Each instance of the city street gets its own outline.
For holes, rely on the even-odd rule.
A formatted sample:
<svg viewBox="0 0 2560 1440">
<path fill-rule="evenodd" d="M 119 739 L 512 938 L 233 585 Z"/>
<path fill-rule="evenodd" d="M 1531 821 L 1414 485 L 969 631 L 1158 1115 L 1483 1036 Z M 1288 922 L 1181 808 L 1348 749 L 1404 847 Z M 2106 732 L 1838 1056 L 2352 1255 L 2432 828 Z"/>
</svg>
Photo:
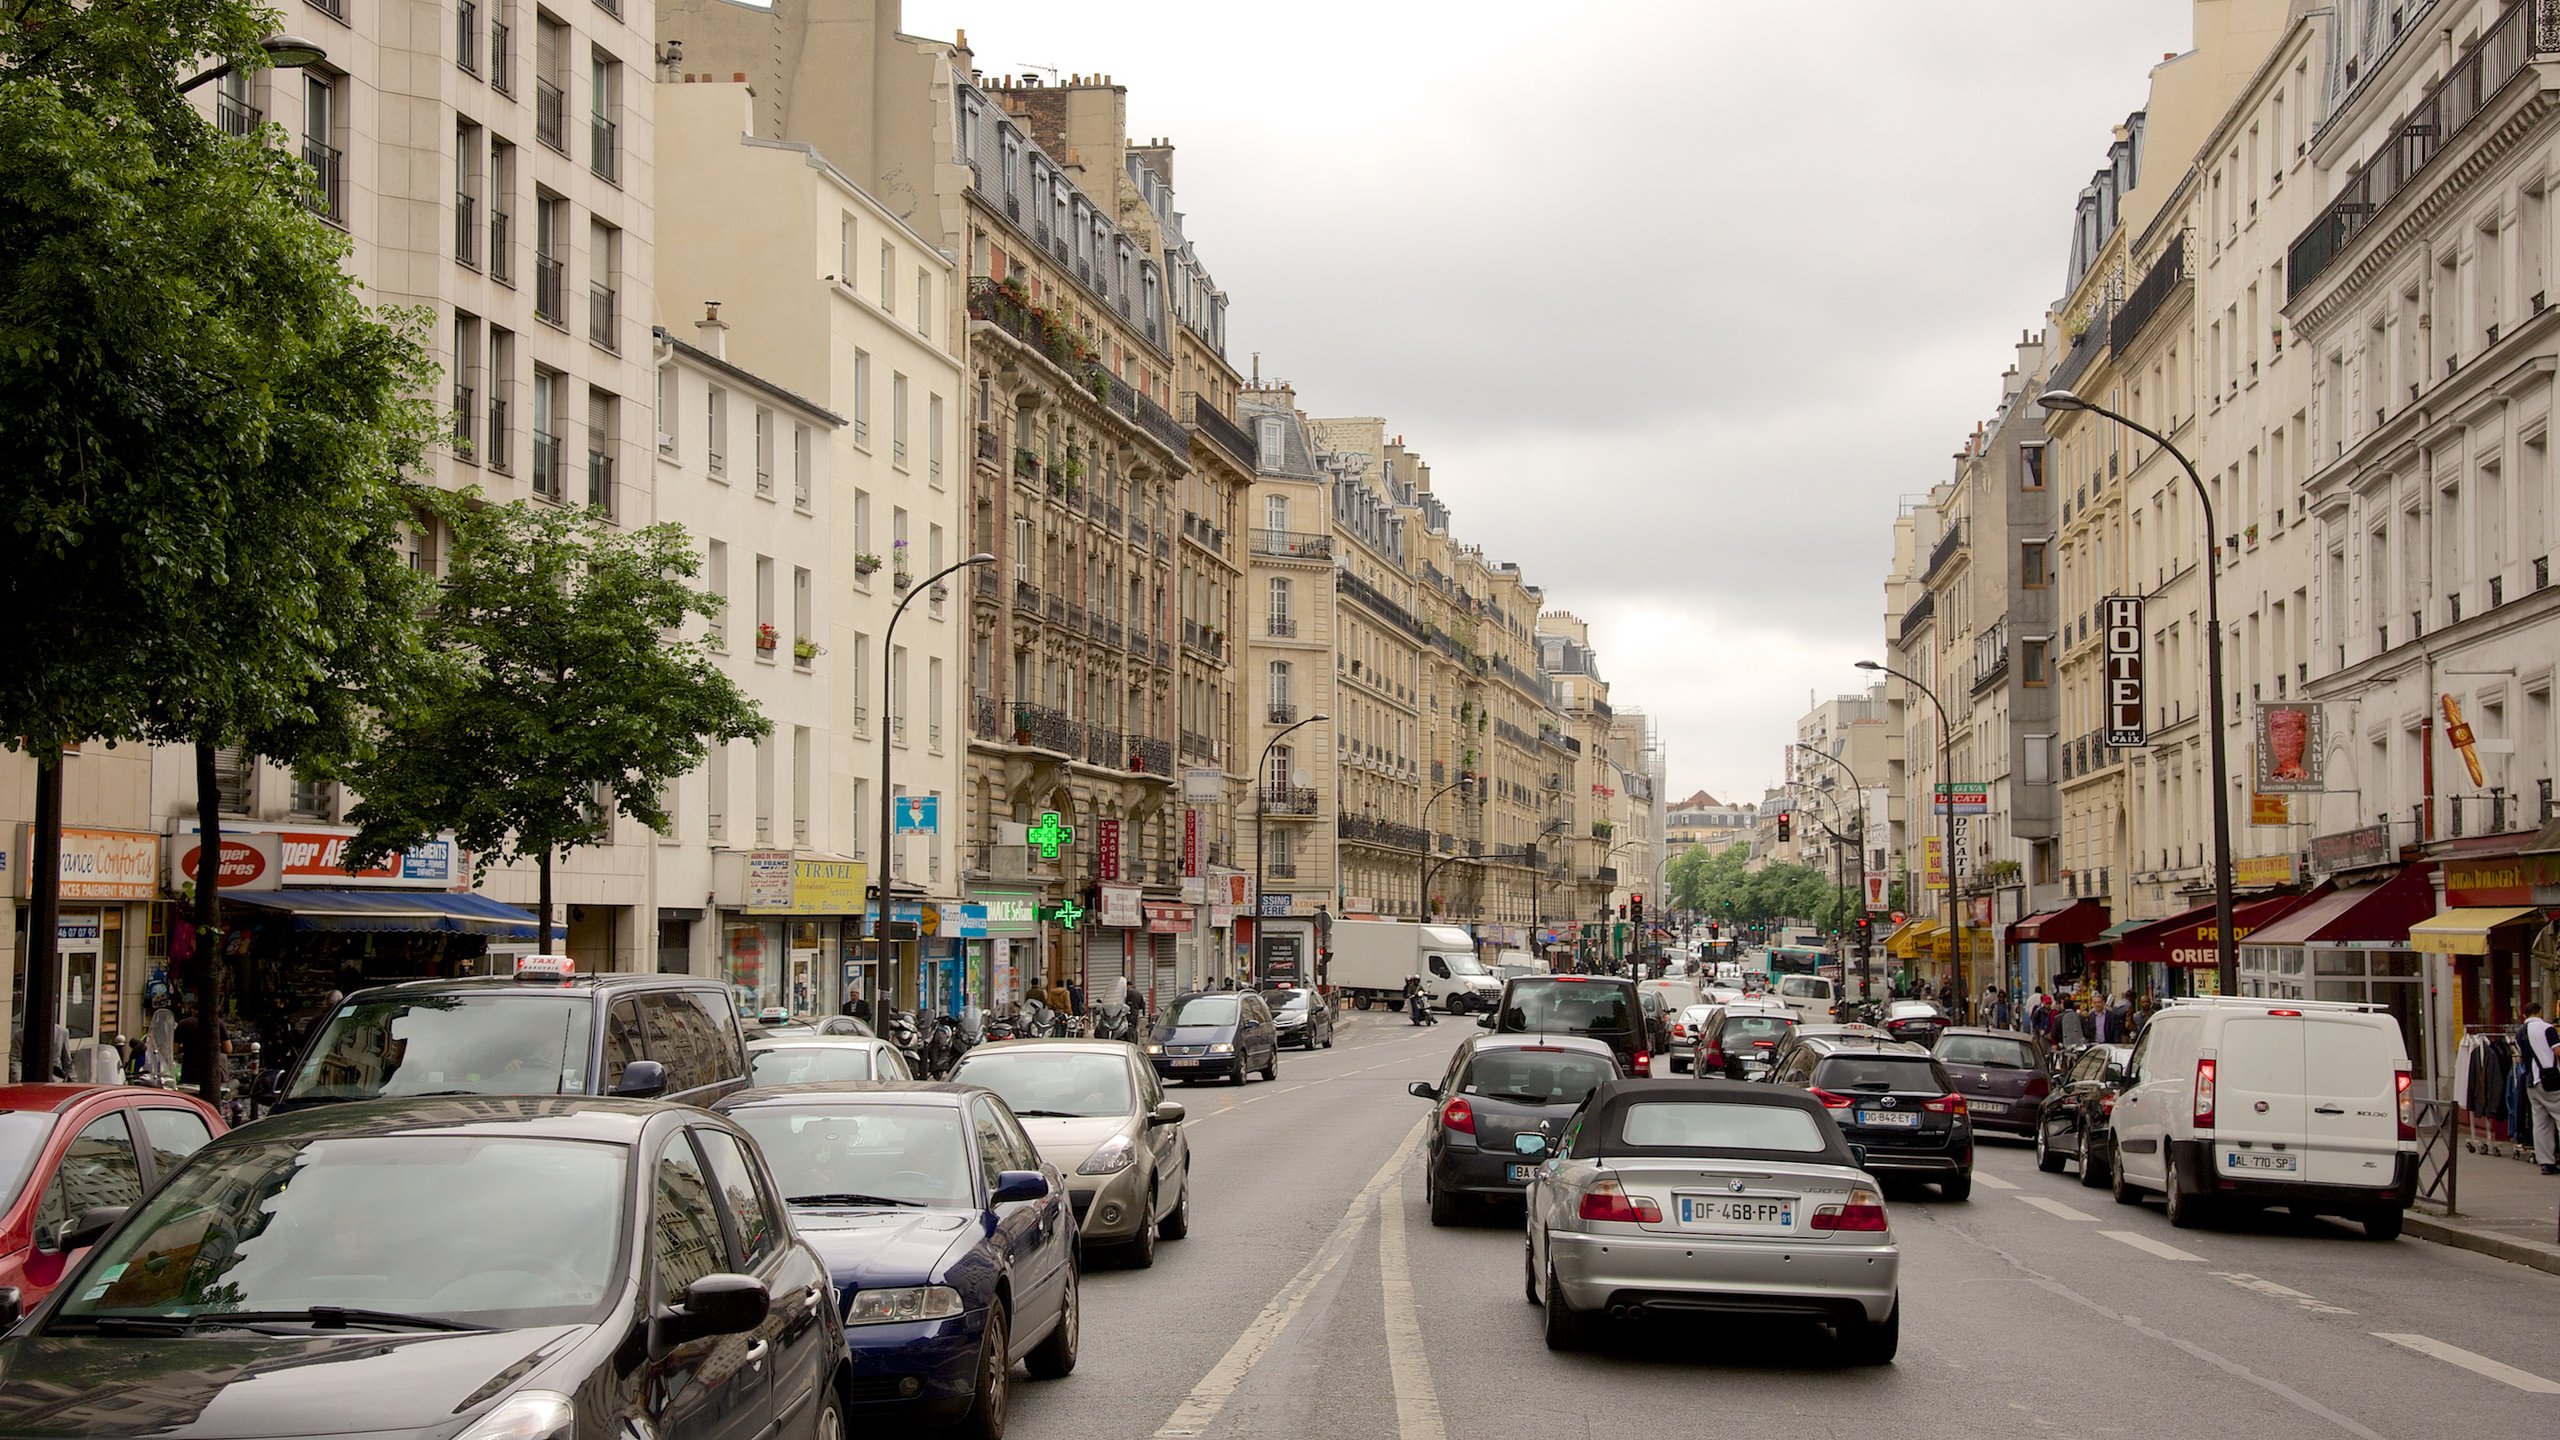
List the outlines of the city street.
<svg viewBox="0 0 2560 1440">
<path fill-rule="evenodd" d="M 1675 1424 L 1798 1435 L 2159 1434 L 2189 1426 L 2279 1437 L 2532 1433 L 2547 1429 L 2560 1388 L 2560 1352 L 2549 1340 L 2560 1278 L 2411 1238 L 2375 1245 L 2347 1226 L 2268 1219 L 2197 1231 L 2174 1231 L 2156 1206 L 2126 1210 L 2070 1175 L 2039 1175 L 2023 1145 L 1986 1144 L 1969 1203 L 1907 1197 L 1894 1205 L 1907 1309 L 1899 1363 L 1877 1371 L 1839 1367 L 1819 1334 L 1688 1329 L 1620 1336 L 1612 1354 L 1552 1355 L 1522 1294 L 1518 1219 L 1502 1214 L 1465 1229 L 1433 1230 L 1425 1215 L 1416 1141 L 1432 1108 L 1404 1093 L 1409 1080 L 1437 1079 L 1466 1022 L 1416 1032 L 1400 1017 L 1347 1012 L 1335 1050 L 1287 1054 L 1278 1083 L 1174 1089 L 1190 1112 L 1197 1173 L 1191 1239 L 1164 1246 L 1152 1271 L 1090 1270 L 1082 1365 L 1067 1381 L 1017 1385 L 1012 1433 L 1019 1440 L 1111 1436 L 1465 1436 L 1614 1434 Z"/>
</svg>

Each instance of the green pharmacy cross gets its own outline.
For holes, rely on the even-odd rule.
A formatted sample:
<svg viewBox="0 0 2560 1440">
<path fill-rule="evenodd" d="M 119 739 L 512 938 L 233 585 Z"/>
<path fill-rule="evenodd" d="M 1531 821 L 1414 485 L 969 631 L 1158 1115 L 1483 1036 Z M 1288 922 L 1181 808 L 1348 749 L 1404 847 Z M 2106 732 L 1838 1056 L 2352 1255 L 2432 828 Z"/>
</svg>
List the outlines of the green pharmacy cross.
<svg viewBox="0 0 2560 1440">
<path fill-rule="evenodd" d="M 1071 931 L 1075 929 L 1078 922 L 1087 912 L 1074 899 L 1067 899 L 1056 906 L 1052 912 L 1052 917 L 1066 929 Z"/>
<path fill-rule="evenodd" d="M 1038 848 L 1044 859 L 1057 859 L 1062 848 L 1073 841 L 1074 829 L 1061 823 L 1061 818 L 1057 812 L 1044 812 L 1037 823 L 1026 830 L 1026 837 L 1029 843 Z"/>
</svg>

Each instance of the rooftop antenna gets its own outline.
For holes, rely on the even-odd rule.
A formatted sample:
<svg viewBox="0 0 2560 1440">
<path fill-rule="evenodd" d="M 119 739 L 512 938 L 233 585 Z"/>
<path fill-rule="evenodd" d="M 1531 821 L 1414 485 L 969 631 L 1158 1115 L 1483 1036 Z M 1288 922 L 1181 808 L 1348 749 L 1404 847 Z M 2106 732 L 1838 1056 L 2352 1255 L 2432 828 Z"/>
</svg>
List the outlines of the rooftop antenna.
<svg viewBox="0 0 2560 1440">
<path fill-rule="evenodd" d="M 1057 67 L 1024 62 L 1015 62 L 1016 68 L 1023 71 L 1043 72 L 1047 76 L 1049 85 L 1055 87 L 1058 82 L 1059 71 Z"/>
</svg>

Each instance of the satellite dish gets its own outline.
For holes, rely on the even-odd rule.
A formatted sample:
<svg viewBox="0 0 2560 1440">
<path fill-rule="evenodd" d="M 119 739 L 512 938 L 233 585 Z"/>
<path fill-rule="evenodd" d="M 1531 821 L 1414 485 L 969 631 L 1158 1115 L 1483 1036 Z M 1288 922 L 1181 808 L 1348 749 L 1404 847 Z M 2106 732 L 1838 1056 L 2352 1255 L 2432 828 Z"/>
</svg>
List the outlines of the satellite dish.
<svg viewBox="0 0 2560 1440">
<path fill-rule="evenodd" d="M 1291 773 L 1292 784 L 1299 787 L 1310 787 L 1312 782 L 1312 772 L 1307 768 L 1302 766 L 1294 769 Z"/>
</svg>

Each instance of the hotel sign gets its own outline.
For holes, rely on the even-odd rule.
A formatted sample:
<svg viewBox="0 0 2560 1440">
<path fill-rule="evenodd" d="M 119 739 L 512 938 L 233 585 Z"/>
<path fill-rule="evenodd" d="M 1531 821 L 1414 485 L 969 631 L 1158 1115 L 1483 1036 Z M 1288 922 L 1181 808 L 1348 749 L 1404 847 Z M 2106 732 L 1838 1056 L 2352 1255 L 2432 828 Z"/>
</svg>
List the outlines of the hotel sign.
<svg viewBox="0 0 2560 1440">
<path fill-rule="evenodd" d="M 2102 601 L 2103 639 L 2103 710 L 2106 717 L 2105 743 L 2112 747 L 2128 748 L 2146 746 L 2143 637 L 2144 631 L 2144 602 L 2139 596 L 2113 596 Z"/>
</svg>

